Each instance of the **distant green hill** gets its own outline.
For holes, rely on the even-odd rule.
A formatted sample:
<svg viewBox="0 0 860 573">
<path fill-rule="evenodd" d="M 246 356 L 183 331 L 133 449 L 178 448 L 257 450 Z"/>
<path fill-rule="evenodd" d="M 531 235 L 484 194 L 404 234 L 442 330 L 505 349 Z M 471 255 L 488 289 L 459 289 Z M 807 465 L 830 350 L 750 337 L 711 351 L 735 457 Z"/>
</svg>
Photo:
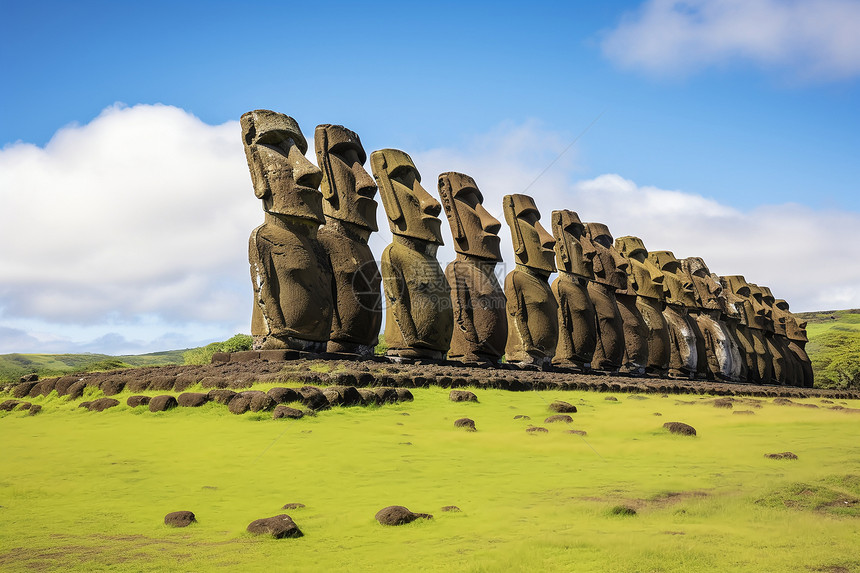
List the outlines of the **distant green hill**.
<svg viewBox="0 0 860 573">
<path fill-rule="evenodd" d="M 800 319 L 808 321 L 807 332 L 810 341 L 806 348 L 812 362 L 816 387 L 860 388 L 860 309 L 833 311 L 823 311 L 795 314 Z"/>
<path fill-rule="evenodd" d="M 184 364 L 184 349 L 158 352 L 140 355 L 127 355 L 113 356 L 102 354 L 8 354 L 0 355 L 0 382 L 5 382 L 17 380 L 23 375 L 35 373 L 42 377 L 56 376 L 75 372 L 109 370 L 121 368 L 175 364 Z"/>
</svg>

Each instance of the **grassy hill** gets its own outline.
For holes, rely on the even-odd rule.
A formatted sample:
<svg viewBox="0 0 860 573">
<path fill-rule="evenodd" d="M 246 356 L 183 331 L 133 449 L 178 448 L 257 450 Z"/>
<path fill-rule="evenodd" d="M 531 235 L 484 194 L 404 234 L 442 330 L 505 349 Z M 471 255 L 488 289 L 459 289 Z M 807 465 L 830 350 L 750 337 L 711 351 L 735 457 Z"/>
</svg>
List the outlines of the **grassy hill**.
<svg viewBox="0 0 860 573">
<path fill-rule="evenodd" d="M 109 370 L 120 368 L 167 365 L 184 363 L 184 354 L 188 350 L 172 350 L 140 355 L 124 355 L 116 356 L 86 353 L 82 354 L 21 354 L 17 353 L 0 355 L 0 382 L 14 381 L 27 374 L 35 373 L 42 377 L 56 376 L 74 372 Z"/>
<path fill-rule="evenodd" d="M 806 348 L 812 362 L 817 387 L 860 388 L 860 309 L 834 311 L 822 311 L 796 314 L 800 319 L 808 321 L 807 332 L 810 341 Z"/>
</svg>

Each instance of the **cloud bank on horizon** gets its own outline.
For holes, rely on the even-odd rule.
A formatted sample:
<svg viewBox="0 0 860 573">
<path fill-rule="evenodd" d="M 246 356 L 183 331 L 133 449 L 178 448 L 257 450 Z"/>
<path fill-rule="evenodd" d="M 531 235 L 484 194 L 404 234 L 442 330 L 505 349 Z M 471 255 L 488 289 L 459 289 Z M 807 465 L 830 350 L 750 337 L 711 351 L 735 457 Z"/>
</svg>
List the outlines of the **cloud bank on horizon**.
<svg viewBox="0 0 860 573">
<path fill-rule="evenodd" d="M 684 75 L 709 67 L 741 62 L 749 62 L 761 67 L 785 71 L 792 79 L 804 81 L 829 81 L 860 76 L 860 36 L 856 26 L 860 18 L 860 4 L 854 0 L 648 0 L 634 12 L 627 14 L 619 26 L 607 33 L 602 42 L 603 53 L 622 67 L 663 76 Z"/>
<path fill-rule="evenodd" d="M 213 126 L 176 107 L 161 105 L 114 105 L 87 124 L 62 127 L 44 148 L 19 142 L 0 149 L 0 189 L 5 207 L 0 213 L 0 243 L 7 245 L 0 263 L 0 352 L 74 352 L 135 353 L 193 346 L 250 330 L 251 289 L 247 258 L 247 241 L 252 229 L 263 221 L 259 202 L 254 198 L 236 120 Z M 421 171 L 425 188 L 435 195 L 437 174 L 448 170 L 472 174 L 485 197 L 485 205 L 500 221 L 502 195 L 524 192 L 533 196 L 546 222 L 552 209 L 568 208 L 577 211 L 583 220 L 606 222 L 615 236 L 638 235 L 650 250 L 673 250 L 678 257 L 700 256 L 719 274 L 744 274 L 750 281 L 769 286 L 796 311 L 860 307 L 860 267 L 852 263 L 854 246 L 860 243 L 860 213 L 816 210 L 797 204 L 770 205 L 743 212 L 689 190 L 670 190 L 638 183 L 613 173 L 577 181 L 575 147 L 535 182 L 535 178 L 566 146 L 560 135 L 536 122 L 503 125 L 460 146 L 408 151 Z M 378 214 L 380 230 L 369 243 L 377 258 L 391 239 L 380 203 Z M 454 257 L 448 228 L 443 223 L 446 243 L 438 257 L 443 265 Z M 502 225 L 503 258 L 509 266 L 513 259 L 507 227 Z M 312 136 L 314 125 L 298 117 L 305 135 Z"/>
</svg>

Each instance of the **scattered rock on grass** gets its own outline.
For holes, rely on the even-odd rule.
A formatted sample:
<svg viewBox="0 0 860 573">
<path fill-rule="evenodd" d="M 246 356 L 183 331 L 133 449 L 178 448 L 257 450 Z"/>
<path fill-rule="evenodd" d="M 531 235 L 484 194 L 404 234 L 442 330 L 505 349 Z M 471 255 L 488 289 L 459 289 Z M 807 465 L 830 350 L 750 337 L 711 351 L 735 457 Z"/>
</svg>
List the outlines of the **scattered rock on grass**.
<svg viewBox="0 0 860 573">
<path fill-rule="evenodd" d="M 34 404 L 30 406 L 29 411 L 29 415 L 32 416 L 36 415 L 41 412 L 43 406 Z"/>
<path fill-rule="evenodd" d="M 149 396 L 139 395 L 132 395 L 127 400 L 127 405 L 133 408 L 144 405 L 148 405 L 151 399 Z"/>
<path fill-rule="evenodd" d="M 228 389 L 218 388 L 214 388 L 208 391 L 208 395 L 210 400 L 223 405 L 227 405 L 238 394 L 233 391 Z"/>
<path fill-rule="evenodd" d="M 179 406 L 186 407 L 200 407 L 209 401 L 209 397 L 208 393 L 187 392 L 180 394 L 177 398 L 177 402 Z"/>
<path fill-rule="evenodd" d="M 109 408 L 119 405 L 119 401 L 115 399 L 109 398 L 99 398 L 89 403 L 88 409 L 91 411 L 101 412 Z"/>
<path fill-rule="evenodd" d="M 232 413 L 238 415 L 243 414 L 249 410 L 251 400 L 250 396 L 240 394 L 233 397 L 228 404 L 228 410 Z"/>
<path fill-rule="evenodd" d="M 273 414 L 273 419 L 287 418 L 292 419 L 299 419 L 304 416 L 304 412 L 298 409 L 293 408 L 283 405 L 279 405 L 275 407 Z M 285 507 L 284 509 L 290 509 Z"/>
<path fill-rule="evenodd" d="M 545 423 L 555 423 L 559 422 L 566 423 L 572 423 L 574 419 L 570 416 L 565 414 L 558 414 L 547 417 L 545 420 Z"/>
<path fill-rule="evenodd" d="M 21 403 L 17 400 L 6 400 L 0 404 L 0 411 L 11 411 Z"/>
<path fill-rule="evenodd" d="M 524 415 L 516 415 L 515 414 L 514 419 L 531 420 L 530 416 Z"/>
<path fill-rule="evenodd" d="M 449 505 L 441 508 L 441 511 L 446 512 L 460 512 L 461 510 L 458 506 L 454 505 Z"/>
<path fill-rule="evenodd" d="M 164 518 L 164 524 L 173 527 L 186 527 L 192 523 L 196 522 L 196 518 L 193 512 L 189 511 L 175 511 L 167 514 Z"/>
<path fill-rule="evenodd" d="M 454 426 L 460 428 L 465 428 L 469 431 L 476 431 L 475 421 L 469 418 L 461 418 L 454 421 Z"/>
<path fill-rule="evenodd" d="M 329 403 L 325 396 L 319 388 L 312 386 L 304 386 L 296 391 L 300 394 L 300 399 L 304 405 L 314 410 L 329 409 Z"/>
<path fill-rule="evenodd" d="M 433 518 L 432 514 L 420 513 L 415 513 L 402 506 L 389 506 L 378 511 L 375 516 L 376 520 L 383 525 L 394 526 L 407 524 L 420 518 L 429 519 Z"/>
<path fill-rule="evenodd" d="M 577 408 L 567 402 L 563 401 L 554 401 L 547 407 L 550 411 L 562 414 L 573 413 L 577 413 Z"/>
<path fill-rule="evenodd" d="M 449 400 L 456 402 L 478 402 L 478 398 L 473 392 L 464 390 L 451 390 L 449 394 Z"/>
<path fill-rule="evenodd" d="M 732 411 L 733 415 L 754 415 L 755 413 L 754 411 L 750 410 L 734 410 L 736 411 Z"/>
<path fill-rule="evenodd" d="M 168 410 L 177 407 L 178 405 L 176 398 L 171 395 L 161 395 L 150 398 L 149 409 L 152 412 L 159 412 Z"/>
<path fill-rule="evenodd" d="M 616 401 L 617 403 L 618 399 L 614 396 L 608 396 L 604 398 L 606 399 L 604 400 L 609 401 Z"/>
<path fill-rule="evenodd" d="M 398 387 L 395 390 L 397 394 L 397 398 L 398 402 L 414 401 L 414 397 L 410 390 L 406 388 L 402 388 Z"/>
<path fill-rule="evenodd" d="M 69 400 L 75 400 L 81 397 L 84 389 L 86 385 L 85 381 L 81 379 L 75 382 L 68 387 L 67 394 Z"/>
<path fill-rule="evenodd" d="M 695 428 L 687 424 L 679 422 L 668 422 L 663 424 L 663 427 L 669 430 L 669 432 L 675 434 L 696 436 L 697 434 Z"/>
<path fill-rule="evenodd" d="M 773 453 L 765 454 L 764 457 L 770 459 L 783 459 L 794 460 L 799 459 L 797 455 L 791 452 L 784 452 L 780 453 Z"/>
<path fill-rule="evenodd" d="M 293 502 L 294 503 L 288 503 L 283 506 L 282 509 L 298 509 L 306 507 L 305 505 L 306 504 Z"/>
<path fill-rule="evenodd" d="M 729 398 L 720 398 L 714 400 L 713 405 L 716 408 L 720 408 L 733 409 L 733 401 Z"/>
<path fill-rule="evenodd" d="M 292 537 L 301 537 L 302 533 L 289 515 L 282 514 L 277 516 L 255 520 L 247 526 L 247 532 L 258 535 L 269 535 L 277 539 Z"/>
<path fill-rule="evenodd" d="M 549 430 L 547 428 L 536 426 L 528 426 L 530 427 L 526 428 L 526 432 L 533 433 L 548 433 Z"/>
<path fill-rule="evenodd" d="M 283 404 L 298 401 L 302 398 L 294 388 L 276 387 L 268 390 L 267 394 L 278 404 Z"/>
<path fill-rule="evenodd" d="M 587 432 L 583 430 L 577 430 L 574 429 L 570 430 L 565 431 L 568 433 L 577 435 L 582 436 L 586 436 Z"/>
</svg>

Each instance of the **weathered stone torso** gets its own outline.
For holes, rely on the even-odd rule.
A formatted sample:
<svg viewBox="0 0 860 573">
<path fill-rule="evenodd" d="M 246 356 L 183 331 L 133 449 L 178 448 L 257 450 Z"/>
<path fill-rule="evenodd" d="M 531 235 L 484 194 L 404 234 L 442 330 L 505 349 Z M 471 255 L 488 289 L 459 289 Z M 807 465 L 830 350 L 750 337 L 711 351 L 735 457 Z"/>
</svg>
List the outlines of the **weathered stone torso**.
<svg viewBox="0 0 860 573">
<path fill-rule="evenodd" d="M 452 296 L 456 301 L 454 312 L 455 323 L 448 358 L 483 358 L 498 362 L 504 352 L 508 332 L 505 295 L 493 271 L 494 264 L 467 260 L 455 260 L 448 265 L 445 274 L 453 292 Z"/>
<path fill-rule="evenodd" d="M 558 340 L 558 304 L 546 280 L 537 277 L 530 273 L 516 268 L 506 276 L 505 291 L 507 299 L 508 329 L 508 337 L 506 347 L 506 357 L 509 362 L 531 361 L 532 358 L 550 358 L 554 356 Z"/>
</svg>

